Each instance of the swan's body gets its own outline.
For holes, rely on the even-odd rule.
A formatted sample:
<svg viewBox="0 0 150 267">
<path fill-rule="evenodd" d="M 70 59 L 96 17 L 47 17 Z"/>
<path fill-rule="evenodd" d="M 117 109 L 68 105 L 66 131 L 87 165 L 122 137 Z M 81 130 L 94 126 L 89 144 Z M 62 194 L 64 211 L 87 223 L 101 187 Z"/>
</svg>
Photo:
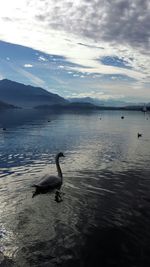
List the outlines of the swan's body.
<svg viewBox="0 0 150 267">
<path fill-rule="evenodd" d="M 34 192 L 33 197 L 38 194 L 43 193 L 49 192 L 55 190 L 55 189 L 60 190 L 61 187 L 63 183 L 63 176 L 59 163 L 59 158 L 64 156 L 62 152 L 61 152 L 57 154 L 55 160 L 57 170 L 58 174 L 57 176 L 52 176 L 48 175 L 48 174 L 43 177 L 41 181 L 40 181 L 32 186 L 36 188 L 35 194 Z M 56 193 L 57 197 L 60 197 L 60 194 Z"/>
<path fill-rule="evenodd" d="M 49 176 L 48 174 L 44 176 L 43 176 L 42 180 L 38 183 L 34 185 L 35 187 L 43 189 L 49 188 L 50 189 L 55 189 L 56 187 L 60 187 L 62 183 L 62 179 L 60 177 L 56 176 Z"/>
</svg>

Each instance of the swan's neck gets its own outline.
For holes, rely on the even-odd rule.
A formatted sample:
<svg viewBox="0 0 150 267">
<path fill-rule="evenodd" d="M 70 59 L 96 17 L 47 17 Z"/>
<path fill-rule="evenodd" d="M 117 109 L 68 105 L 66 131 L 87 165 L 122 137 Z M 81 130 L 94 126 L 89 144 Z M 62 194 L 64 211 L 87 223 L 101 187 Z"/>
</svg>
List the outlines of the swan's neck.
<svg viewBox="0 0 150 267">
<path fill-rule="evenodd" d="M 63 176 L 62 173 L 59 162 L 59 157 L 56 157 L 56 166 L 58 174 L 58 175 L 62 180 Z"/>
</svg>

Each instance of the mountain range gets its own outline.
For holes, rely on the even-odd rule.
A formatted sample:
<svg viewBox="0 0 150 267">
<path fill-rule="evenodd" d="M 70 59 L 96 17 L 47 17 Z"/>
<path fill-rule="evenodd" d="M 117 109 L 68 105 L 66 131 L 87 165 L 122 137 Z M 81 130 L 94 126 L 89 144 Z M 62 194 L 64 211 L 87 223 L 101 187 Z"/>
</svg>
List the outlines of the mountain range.
<svg viewBox="0 0 150 267">
<path fill-rule="evenodd" d="M 15 105 L 8 104 L 2 101 L 0 101 L 0 110 L 3 109 L 7 109 L 18 108 L 14 106 Z"/>
<path fill-rule="evenodd" d="M 64 104 L 68 103 L 68 101 L 56 94 L 51 93 L 42 88 L 38 87 L 34 87 L 29 85 L 24 85 L 24 84 L 13 81 L 6 79 L 4 79 L 0 81 L 0 101 L 19 107 L 26 108 L 34 108 L 35 106 L 42 105 L 47 105 Z"/>
<path fill-rule="evenodd" d="M 136 103 L 128 103 L 123 101 L 111 100 L 102 100 L 94 98 L 87 97 L 81 98 L 72 98 L 66 99 L 61 97 L 57 94 L 52 93 L 42 88 L 29 85 L 27 85 L 6 79 L 2 79 L 4 80 L 0 80 L 0 109 L 13 108 L 19 107 L 22 108 L 50 109 L 52 108 L 59 109 L 75 110 L 76 109 L 114 109 L 137 110 L 142 110 L 144 103 L 134 104 Z M 147 102 L 147 110 L 150 110 L 150 104 Z"/>
<path fill-rule="evenodd" d="M 132 106 L 136 106 L 137 104 L 127 102 L 119 100 L 110 99 L 106 100 L 103 100 L 95 98 L 88 97 L 85 97 L 81 98 L 68 98 L 69 101 L 73 103 L 75 102 L 82 103 L 89 103 L 97 106 L 112 107 L 121 107 Z M 142 102 L 141 105 L 143 105 Z"/>
</svg>

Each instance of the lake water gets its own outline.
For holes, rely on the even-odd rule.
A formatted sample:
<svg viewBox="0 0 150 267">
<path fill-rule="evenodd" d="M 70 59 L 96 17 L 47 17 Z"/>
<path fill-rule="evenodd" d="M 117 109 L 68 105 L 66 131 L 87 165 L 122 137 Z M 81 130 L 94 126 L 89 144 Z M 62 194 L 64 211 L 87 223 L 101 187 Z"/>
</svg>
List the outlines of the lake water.
<svg viewBox="0 0 150 267">
<path fill-rule="evenodd" d="M 103 111 L 99 112 L 58 114 L 51 113 L 47 114 L 35 112 L 19 110 L 15 111 L 1 112 L 0 117 L 0 250 L 0 266 L 31 267 L 53 267 L 57 266 L 66 267 L 95 267 L 99 266 L 136 267 L 150 266 L 150 116 L 141 112 Z M 60 159 L 64 180 L 63 190 L 64 194 L 63 200 L 60 204 L 54 201 L 54 194 L 41 194 L 32 199 L 33 189 L 31 185 L 37 182 L 45 173 L 56 174 L 54 155 L 62 150 L 66 158 Z M 142 133 L 142 137 L 137 137 L 138 132 Z"/>
</svg>

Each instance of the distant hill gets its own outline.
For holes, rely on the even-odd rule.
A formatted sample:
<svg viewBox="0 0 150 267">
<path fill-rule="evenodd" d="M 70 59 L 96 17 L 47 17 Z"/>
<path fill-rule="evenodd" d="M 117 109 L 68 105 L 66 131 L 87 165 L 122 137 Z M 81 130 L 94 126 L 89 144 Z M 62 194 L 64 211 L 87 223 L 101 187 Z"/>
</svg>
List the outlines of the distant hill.
<svg viewBox="0 0 150 267">
<path fill-rule="evenodd" d="M 125 108 L 121 107 L 123 108 L 120 107 L 116 107 L 108 106 L 109 107 L 103 106 L 97 106 L 93 104 L 89 103 L 84 103 L 76 102 L 72 102 L 74 103 L 69 103 L 61 105 L 40 105 L 35 107 L 35 109 L 42 110 L 47 110 L 68 111 L 66 110 L 71 111 L 86 111 L 103 110 L 120 110 Z"/>
<path fill-rule="evenodd" d="M 25 108 L 32 108 L 38 105 L 49 105 L 60 104 L 64 104 L 68 103 L 68 101 L 56 94 L 51 93 L 42 88 L 38 87 L 34 87 L 29 85 L 24 85 L 24 84 L 13 81 L 6 79 L 2 79 L 4 80 L 0 80 L 0 100 L 11 104 L 17 106 Z"/>
<path fill-rule="evenodd" d="M 14 108 L 18 107 L 27 108 L 45 109 L 70 110 L 115 110 L 119 109 L 126 110 L 140 110 L 142 111 L 144 104 L 142 103 L 137 104 L 114 100 L 102 100 L 94 98 L 87 97 L 83 98 L 71 98 L 67 100 L 60 96 L 47 91 L 43 88 L 27 85 L 6 79 L 2 79 L 4 80 L 0 80 L 0 109 L 9 108 Z M 147 110 L 150 110 L 150 103 L 146 103 Z"/>
<path fill-rule="evenodd" d="M 76 102 L 83 103 L 90 103 L 97 106 L 112 107 L 121 107 L 130 106 L 130 105 L 134 106 L 134 104 L 133 103 L 129 103 L 124 101 L 116 100 L 110 100 L 112 99 L 106 100 L 102 100 L 95 98 L 88 97 L 85 97 L 81 98 L 68 98 L 68 100 L 72 103 Z"/>
<path fill-rule="evenodd" d="M 99 107 L 96 106 L 92 104 L 88 103 L 80 103 L 76 102 L 78 103 L 69 103 L 61 105 L 41 105 L 34 107 L 37 109 L 56 109 L 61 110 L 59 109 L 64 110 L 68 110 L 83 109 L 87 109 L 85 110 L 89 109 L 91 110 L 99 108 Z"/>
<path fill-rule="evenodd" d="M 18 108 L 16 106 L 6 103 L 2 101 L 0 101 L 0 110 L 5 109 L 11 109 Z"/>
</svg>

